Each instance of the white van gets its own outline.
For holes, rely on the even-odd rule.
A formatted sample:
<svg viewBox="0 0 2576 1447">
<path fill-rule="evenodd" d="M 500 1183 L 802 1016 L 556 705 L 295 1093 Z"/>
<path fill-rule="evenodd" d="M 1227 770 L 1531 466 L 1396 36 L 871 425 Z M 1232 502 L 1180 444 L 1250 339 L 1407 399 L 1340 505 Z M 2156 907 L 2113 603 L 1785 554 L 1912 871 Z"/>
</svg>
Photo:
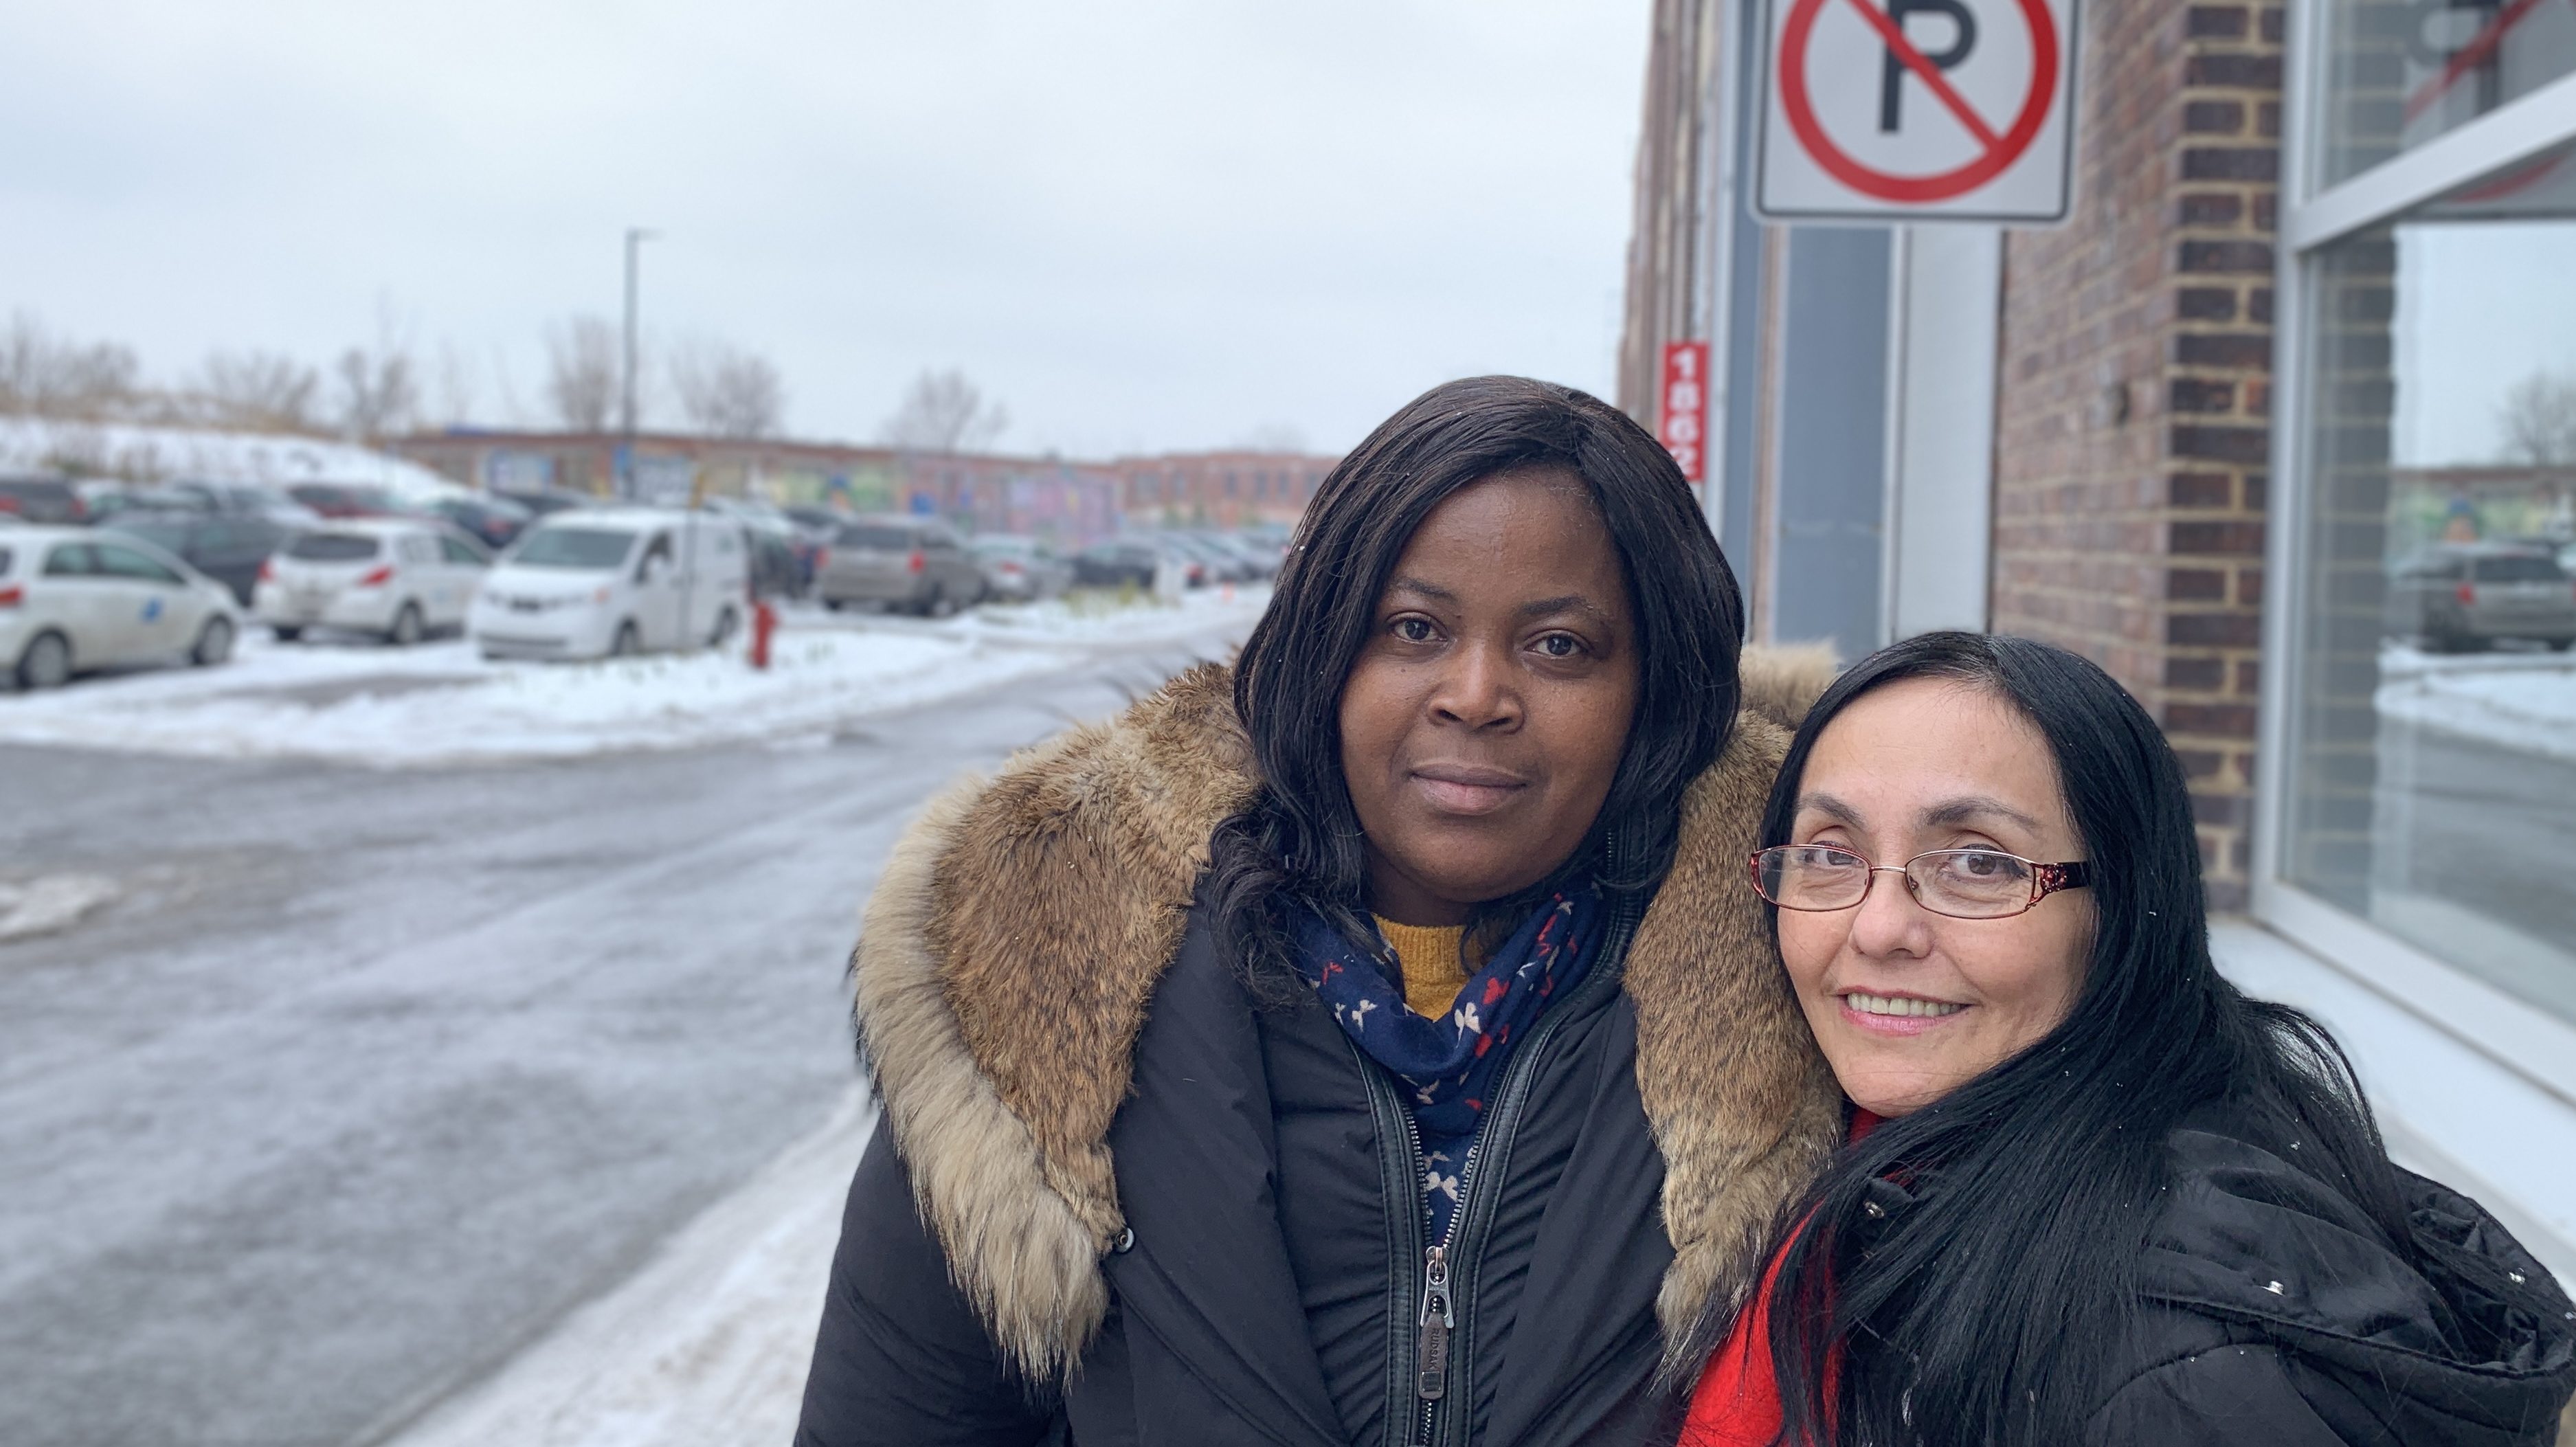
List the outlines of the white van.
<svg viewBox="0 0 2576 1447">
<path fill-rule="evenodd" d="M 568 509 L 529 527 L 486 577 L 473 605 L 468 629 L 485 657 L 594 658 L 681 647 L 688 641 L 721 646 L 741 624 L 748 594 L 748 556 L 740 521 L 715 513 L 652 508 Z"/>
</svg>

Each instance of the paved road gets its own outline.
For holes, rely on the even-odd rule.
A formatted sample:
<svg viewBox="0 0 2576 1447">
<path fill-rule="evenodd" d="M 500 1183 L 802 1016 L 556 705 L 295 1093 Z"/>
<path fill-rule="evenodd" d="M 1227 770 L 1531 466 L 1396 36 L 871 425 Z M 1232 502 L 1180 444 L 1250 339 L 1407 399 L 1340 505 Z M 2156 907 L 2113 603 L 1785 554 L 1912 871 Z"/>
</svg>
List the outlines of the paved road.
<svg viewBox="0 0 2576 1447">
<path fill-rule="evenodd" d="M 536 767 L 379 773 L 281 762 L 225 764 L 0 747 L 0 879 L 69 869 L 115 876 L 127 895 L 71 934 L 0 944 L 0 1436 L 12 1447 L 345 1447 L 380 1440 L 624 1275 L 662 1238 L 826 1116 L 852 1076 L 842 969 L 857 903 L 910 810 L 938 783 L 1149 688 L 1193 650 L 1172 648 L 1105 658 L 992 695 L 871 721 L 829 749 L 640 755 Z"/>
</svg>

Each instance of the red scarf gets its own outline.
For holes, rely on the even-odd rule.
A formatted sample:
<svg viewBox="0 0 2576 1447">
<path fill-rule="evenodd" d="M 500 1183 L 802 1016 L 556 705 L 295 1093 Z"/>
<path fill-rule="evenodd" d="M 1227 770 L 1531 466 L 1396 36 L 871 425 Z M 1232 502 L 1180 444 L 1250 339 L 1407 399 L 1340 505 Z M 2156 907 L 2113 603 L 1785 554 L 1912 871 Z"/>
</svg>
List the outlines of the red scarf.
<svg viewBox="0 0 2576 1447">
<path fill-rule="evenodd" d="M 1769 1340 L 1769 1305 L 1790 1244 L 1799 1234 L 1793 1231 L 1767 1266 L 1758 1290 L 1727 1338 L 1713 1354 L 1697 1384 L 1677 1447 L 1771 1447 L 1782 1431 L 1784 1416 Z M 1847 1141 L 1857 1144 L 1880 1122 L 1879 1116 L 1855 1107 Z M 1828 1388 L 1840 1364 L 1838 1350 L 1827 1361 Z"/>
</svg>

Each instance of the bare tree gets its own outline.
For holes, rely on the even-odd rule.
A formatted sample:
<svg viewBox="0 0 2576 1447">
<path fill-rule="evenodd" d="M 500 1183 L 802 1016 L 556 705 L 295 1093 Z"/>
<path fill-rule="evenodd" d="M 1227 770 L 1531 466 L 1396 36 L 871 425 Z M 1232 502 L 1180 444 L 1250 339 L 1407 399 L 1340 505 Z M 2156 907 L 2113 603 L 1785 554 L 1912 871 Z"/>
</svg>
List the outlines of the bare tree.
<svg viewBox="0 0 2576 1447">
<path fill-rule="evenodd" d="M 702 434 L 719 437 L 755 439 L 777 435 L 783 424 L 785 389 L 777 368 L 764 357 L 711 338 L 699 337 L 685 340 L 670 359 L 670 378 L 688 425 Z"/>
<path fill-rule="evenodd" d="M 338 419 L 344 431 L 358 439 L 373 440 L 407 428 L 416 419 L 419 407 L 419 390 L 413 361 L 406 350 L 382 345 L 373 350 L 356 346 L 344 351 L 333 370 L 339 390 Z"/>
<path fill-rule="evenodd" d="M 264 430 L 309 431 L 316 427 L 320 376 L 314 368 L 283 353 L 256 351 L 211 353 L 180 389 L 177 412 L 190 419 L 221 426 Z"/>
<path fill-rule="evenodd" d="M 894 447 L 937 453 L 969 451 L 990 445 L 1008 427 L 1007 411 L 997 402 L 988 403 L 979 389 L 960 370 L 925 371 L 915 379 L 900 406 L 881 428 L 882 439 Z"/>
<path fill-rule="evenodd" d="M 2576 377 L 2538 370 L 2508 390 L 2500 409 L 2507 458 L 2539 466 L 2576 464 Z"/>
<path fill-rule="evenodd" d="M 131 349 L 113 343 L 77 344 L 51 336 L 32 314 L 14 313 L 6 337 L 0 337 L 0 413 L 23 413 L 49 417 L 98 419 L 132 404 L 140 390 L 138 361 Z"/>
<path fill-rule="evenodd" d="M 619 399 L 620 353 L 617 331 L 608 320 L 594 315 L 574 316 L 550 329 L 547 341 L 550 368 L 544 394 L 560 425 L 572 432 L 606 431 Z"/>
</svg>

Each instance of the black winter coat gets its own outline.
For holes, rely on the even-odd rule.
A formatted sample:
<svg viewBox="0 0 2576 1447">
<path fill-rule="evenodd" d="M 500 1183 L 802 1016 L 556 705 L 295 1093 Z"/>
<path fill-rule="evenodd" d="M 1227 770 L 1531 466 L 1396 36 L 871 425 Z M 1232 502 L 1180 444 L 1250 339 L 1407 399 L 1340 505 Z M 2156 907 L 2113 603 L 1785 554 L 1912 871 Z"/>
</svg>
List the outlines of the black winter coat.
<svg viewBox="0 0 2576 1447">
<path fill-rule="evenodd" d="M 1209 831 L 1251 793 L 1221 669 L 1188 674 L 1111 727 L 1082 731 L 1017 762 L 997 781 L 935 803 L 893 857 L 866 916 L 856 967 L 860 1033 L 886 1112 L 853 1185 L 797 1439 L 805 1447 L 1062 1442 L 1200 1447 L 1323 1447 L 1473 1441 L 1547 1446 L 1649 1441 L 1668 1414 L 1649 1382 L 1666 1353 L 1665 1330 L 1745 1295 L 1778 1216 L 1827 1158 L 1839 1134 L 1840 1101 L 1781 979 L 1742 867 L 1784 736 L 1754 714 L 1685 804 L 1681 854 L 1650 905 L 1622 917 L 1587 979 L 1519 1043 L 1489 1107 L 1452 1254 L 1453 1320 L 1445 1363 L 1424 1346 L 1425 1246 L 1409 1113 L 1319 1004 L 1257 1008 L 1192 904 Z"/>
<path fill-rule="evenodd" d="M 2553 1277 L 2474 1201 L 2430 1180 L 2403 1173 L 2418 1261 L 2404 1260 L 2350 1201 L 2263 1146 L 2222 1108 L 2176 1133 L 2169 1145 L 2178 1177 L 2140 1264 L 2147 1305 L 2087 1436 L 2094 1447 L 2243 1444 L 2247 1447 L 2542 1447 L 2557 1440 L 2558 1416 L 2576 1385 L 2576 1311 Z M 2437 1241 L 2464 1250 L 2490 1269 L 2463 1273 L 2441 1268 L 2425 1248 Z"/>
</svg>

